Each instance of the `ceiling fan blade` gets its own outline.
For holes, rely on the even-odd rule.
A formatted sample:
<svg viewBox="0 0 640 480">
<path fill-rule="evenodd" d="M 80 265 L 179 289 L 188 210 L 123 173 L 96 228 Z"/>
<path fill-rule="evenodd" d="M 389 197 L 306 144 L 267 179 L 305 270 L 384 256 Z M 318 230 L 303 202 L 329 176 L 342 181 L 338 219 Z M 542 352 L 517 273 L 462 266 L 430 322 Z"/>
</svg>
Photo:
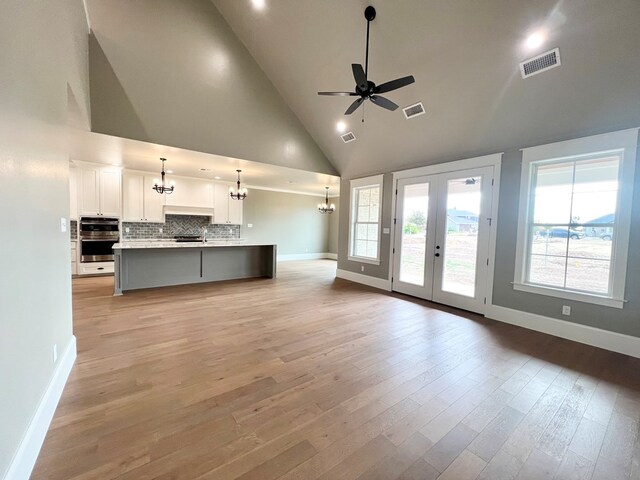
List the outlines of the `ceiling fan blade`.
<svg viewBox="0 0 640 480">
<path fill-rule="evenodd" d="M 363 102 L 364 101 L 364 97 L 360 97 L 350 105 L 350 107 L 345 111 L 345 115 L 349 115 L 353 113 Z"/>
<path fill-rule="evenodd" d="M 393 111 L 397 109 L 398 105 L 384 97 L 379 96 L 375 95 L 373 95 L 369 97 L 372 102 L 377 105 L 386 109 Z"/>
<path fill-rule="evenodd" d="M 357 86 L 359 90 L 364 91 L 368 90 L 368 84 L 366 76 L 363 68 L 361 64 L 352 64 L 352 69 L 355 81 Z"/>
<path fill-rule="evenodd" d="M 318 95 L 340 96 L 358 96 L 358 94 L 353 92 L 318 92 Z"/>
<path fill-rule="evenodd" d="M 415 82 L 414 76 L 407 76 L 400 78 L 378 85 L 375 89 L 375 93 L 384 93 L 398 89 L 411 84 Z"/>
</svg>

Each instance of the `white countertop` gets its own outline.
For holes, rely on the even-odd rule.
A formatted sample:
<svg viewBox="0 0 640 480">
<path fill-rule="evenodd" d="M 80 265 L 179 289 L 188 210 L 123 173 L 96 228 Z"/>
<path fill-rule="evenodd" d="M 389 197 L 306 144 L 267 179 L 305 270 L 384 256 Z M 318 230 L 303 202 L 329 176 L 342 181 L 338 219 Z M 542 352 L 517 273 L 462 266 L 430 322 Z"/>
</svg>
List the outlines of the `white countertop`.
<svg viewBox="0 0 640 480">
<path fill-rule="evenodd" d="M 270 246 L 275 244 L 261 243 L 257 243 L 247 242 L 241 239 L 233 240 L 209 240 L 206 242 L 179 242 L 168 240 L 132 240 L 114 244 L 112 249 L 137 249 L 172 248 L 199 248 L 241 246 Z"/>
</svg>

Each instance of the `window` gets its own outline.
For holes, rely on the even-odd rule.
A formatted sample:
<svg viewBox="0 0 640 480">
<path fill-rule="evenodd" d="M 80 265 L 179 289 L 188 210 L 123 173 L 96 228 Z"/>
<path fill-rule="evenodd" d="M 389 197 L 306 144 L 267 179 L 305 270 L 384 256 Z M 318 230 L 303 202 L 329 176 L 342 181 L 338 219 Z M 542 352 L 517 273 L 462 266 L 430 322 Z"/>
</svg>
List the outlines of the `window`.
<svg viewBox="0 0 640 480">
<path fill-rule="evenodd" d="M 516 266 L 514 289 L 621 308 L 623 304 L 634 168 L 638 130 L 634 129 L 532 148 L 524 149 Z"/>
<path fill-rule="evenodd" d="M 360 262 L 378 264 L 380 259 L 379 251 L 381 223 L 381 205 L 383 181 L 383 176 L 379 175 L 374 177 L 370 177 L 351 181 L 351 200 L 349 246 L 349 259 Z"/>
</svg>

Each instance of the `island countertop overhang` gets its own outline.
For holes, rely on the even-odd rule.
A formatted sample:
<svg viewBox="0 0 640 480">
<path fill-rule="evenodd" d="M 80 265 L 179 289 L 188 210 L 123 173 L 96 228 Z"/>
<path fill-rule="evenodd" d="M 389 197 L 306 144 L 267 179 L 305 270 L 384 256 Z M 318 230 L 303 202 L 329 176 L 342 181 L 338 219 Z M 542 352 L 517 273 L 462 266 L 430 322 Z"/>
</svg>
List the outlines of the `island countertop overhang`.
<svg viewBox="0 0 640 480">
<path fill-rule="evenodd" d="M 277 244 L 269 243 L 260 243 L 248 242 L 240 240 L 211 240 L 204 242 L 183 242 L 150 240 L 148 241 L 130 241 L 120 242 L 113 245 L 113 250 L 148 249 L 179 248 L 204 248 L 227 247 L 252 247 L 275 246 Z"/>
</svg>

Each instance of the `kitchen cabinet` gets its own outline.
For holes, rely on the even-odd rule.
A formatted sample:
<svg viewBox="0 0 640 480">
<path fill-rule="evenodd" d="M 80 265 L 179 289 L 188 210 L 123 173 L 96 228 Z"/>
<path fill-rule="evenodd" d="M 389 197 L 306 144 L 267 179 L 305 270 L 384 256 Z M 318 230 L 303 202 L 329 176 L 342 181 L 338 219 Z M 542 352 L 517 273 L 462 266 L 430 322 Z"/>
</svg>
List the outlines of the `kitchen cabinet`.
<svg viewBox="0 0 640 480">
<path fill-rule="evenodd" d="M 78 271 L 77 266 L 77 241 L 71 241 L 71 271 L 72 275 L 77 275 Z"/>
<path fill-rule="evenodd" d="M 214 211 L 213 224 L 229 224 L 242 225 L 243 207 L 244 200 L 235 200 L 230 197 L 229 192 L 229 187 L 232 185 L 226 184 L 216 183 L 214 193 Z"/>
<path fill-rule="evenodd" d="M 70 220 L 78 220 L 78 177 L 76 168 L 70 168 L 69 177 L 70 204 Z"/>
<path fill-rule="evenodd" d="M 151 222 L 160 223 L 164 222 L 163 209 L 166 195 L 159 194 L 153 190 L 154 180 L 154 176 L 145 174 L 130 172 L 125 172 L 123 176 L 123 221 L 132 222 Z"/>
<path fill-rule="evenodd" d="M 170 195 L 166 195 L 166 206 L 213 209 L 214 201 L 214 188 L 212 182 L 205 180 L 192 178 L 176 177 L 172 176 L 168 178 L 168 182 L 174 182 L 175 186 L 174 192 Z"/>
<path fill-rule="evenodd" d="M 106 167 L 92 166 L 81 166 L 78 170 L 79 215 L 110 216 L 119 217 L 121 212 L 121 173 L 119 169 Z"/>
</svg>

